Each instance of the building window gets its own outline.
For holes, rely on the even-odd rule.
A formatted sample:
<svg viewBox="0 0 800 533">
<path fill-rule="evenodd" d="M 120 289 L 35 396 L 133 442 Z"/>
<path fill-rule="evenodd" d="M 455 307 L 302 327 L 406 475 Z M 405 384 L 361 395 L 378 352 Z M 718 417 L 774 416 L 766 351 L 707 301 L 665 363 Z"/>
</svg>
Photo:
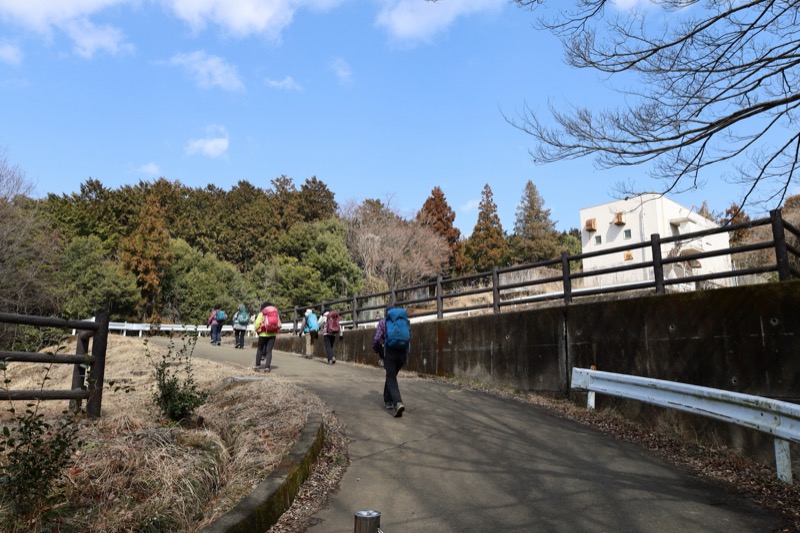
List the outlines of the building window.
<svg viewBox="0 0 800 533">
<path fill-rule="evenodd" d="M 624 229 L 624 239 L 631 239 L 632 237 L 632 232 L 630 229 L 626 229 L 625 231 Z"/>
<path fill-rule="evenodd" d="M 598 236 L 595 236 L 595 244 L 599 245 L 602 244 L 602 238 L 600 235 L 596 235 Z"/>
</svg>

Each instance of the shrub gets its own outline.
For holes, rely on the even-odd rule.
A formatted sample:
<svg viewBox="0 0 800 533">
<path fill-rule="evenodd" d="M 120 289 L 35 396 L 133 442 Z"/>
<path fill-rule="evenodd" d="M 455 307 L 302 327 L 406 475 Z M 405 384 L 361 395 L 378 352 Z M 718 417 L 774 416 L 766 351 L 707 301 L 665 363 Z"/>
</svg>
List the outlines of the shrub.
<svg viewBox="0 0 800 533">
<path fill-rule="evenodd" d="M 183 346 L 174 353 L 174 344 L 171 338 L 167 352 L 156 362 L 145 344 L 146 355 L 154 365 L 154 374 L 157 384 L 157 390 L 154 394 L 154 401 L 164 416 L 176 422 L 186 421 L 193 415 L 197 408 L 204 404 L 208 396 L 207 392 L 200 390 L 194 380 L 192 371 L 191 358 L 197 337 L 184 338 Z"/>
<path fill-rule="evenodd" d="M 12 418 L 8 425 L 4 425 L 0 437 L 0 499 L 3 507 L 11 512 L 3 520 L 10 531 L 15 531 L 22 527 L 26 529 L 35 524 L 42 524 L 57 497 L 53 493 L 54 484 L 72 462 L 72 452 L 82 444 L 77 438 L 79 415 L 64 410 L 62 418 L 56 423 L 47 422 L 39 409 L 40 400 L 26 404 L 24 412 L 19 413 L 9 399 Z M 4 390 L 8 391 L 10 380 L 7 376 L 7 360 L 0 364 L 4 379 Z M 49 365 L 42 381 L 42 388 L 47 380 L 51 367 Z"/>
</svg>

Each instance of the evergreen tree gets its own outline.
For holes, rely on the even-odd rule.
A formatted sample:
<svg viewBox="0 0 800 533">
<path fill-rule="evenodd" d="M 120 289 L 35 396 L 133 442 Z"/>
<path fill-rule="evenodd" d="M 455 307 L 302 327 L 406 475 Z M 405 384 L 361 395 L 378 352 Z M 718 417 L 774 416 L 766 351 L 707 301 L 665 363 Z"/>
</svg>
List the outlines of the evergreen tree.
<svg viewBox="0 0 800 533">
<path fill-rule="evenodd" d="M 495 266 L 505 266 L 509 253 L 508 246 L 497 211 L 497 207 L 493 200 L 493 194 L 488 182 L 484 187 L 479 207 L 478 219 L 473 231 L 466 244 L 465 254 L 472 269 L 477 272 L 484 272 L 489 271 Z"/>
<path fill-rule="evenodd" d="M 171 255 L 168 250 L 170 237 L 165 224 L 165 213 L 155 196 L 151 195 L 140 211 L 137 219 L 136 226 L 130 235 L 121 241 L 122 257 L 127 267 L 135 274 L 144 302 L 141 314 L 144 320 L 159 321 L 162 304 L 161 280 L 164 268 L 171 261 Z"/>
<path fill-rule="evenodd" d="M 111 320 L 124 320 L 135 319 L 135 312 L 140 303 L 141 295 L 134 275 L 111 257 L 98 236 L 94 236 L 74 238 L 67 246 L 60 258 L 57 279 L 59 283 L 58 291 L 62 299 L 62 315 L 73 319 L 85 319 L 104 311 L 109 312 Z"/>
<path fill-rule="evenodd" d="M 319 220 L 324 220 L 333 217 L 336 213 L 338 209 L 338 205 L 333 194 L 324 183 L 313 176 L 305 181 L 301 188 L 299 193 L 298 210 L 303 221 L 308 222 L 313 222 Z"/>
<path fill-rule="evenodd" d="M 301 221 L 300 210 L 300 196 L 294 185 L 292 179 L 283 175 L 271 181 L 273 188 L 270 195 L 272 207 L 273 219 L 277 232 L 282 234 L 290 228 L 296 222 Z"/>
<path fill-rule="evenodd" d="M 437 234 L 444 238 L 447 243 L 449 250 L 448 264 L 451 272 L 458 272 L 464 269 L 464 256 L 462 251 L 461 234 L 460 230 L 453 225 L 456 215 L 448 203 L 442 190 L 437 186 L 431 191 L 431 196 L 427 198 L 417 215 L 418 223 L 433 230 Z"/>
<path fill-rule="evenodd" d="M 543 201 L 534 182 L 527 180 L 522 199 L 517 209 L 512 246 L 512 253 L 515 263 L 528 263 L 555 258 L 559 254 L 558 235 L 555 229 L 555 223 L 550 218 L 550 209 L 545 209 Z"/>
</svg>

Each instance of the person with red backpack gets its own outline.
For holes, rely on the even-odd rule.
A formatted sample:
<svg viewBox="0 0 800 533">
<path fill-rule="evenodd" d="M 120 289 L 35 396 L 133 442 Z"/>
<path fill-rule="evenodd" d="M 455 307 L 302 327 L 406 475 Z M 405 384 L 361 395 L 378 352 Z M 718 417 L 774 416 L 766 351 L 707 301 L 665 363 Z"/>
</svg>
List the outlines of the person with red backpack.
<svg viewBox="0 0 800 533">
<path fill-rule="evenodd" d="M 343 338 L 343 331 L 340 324 L 340 315 L 335 309 L 324 312 L 319 322 L 319 326 L 320 332 L 323 336 L 328 364 L 335 364 L 336 360 L 333 353 L 333 347 L 336 337 Z"/>
<path fill-rule="evenodd" d="M 280 319 L 278 310 L 269 302 L 264 302 L 259 313 L 256 318 L 254 324 L 255 331 L 258 336 L 258 344 L 255 363 L 254 370 L 258 371 L 262 370 L 266 372 L 271 372 L 272 351 L 276 341 L 277 335 L 282 325 Z M 261 367 L 262 357 L 265 365 Z"/>
</svg>

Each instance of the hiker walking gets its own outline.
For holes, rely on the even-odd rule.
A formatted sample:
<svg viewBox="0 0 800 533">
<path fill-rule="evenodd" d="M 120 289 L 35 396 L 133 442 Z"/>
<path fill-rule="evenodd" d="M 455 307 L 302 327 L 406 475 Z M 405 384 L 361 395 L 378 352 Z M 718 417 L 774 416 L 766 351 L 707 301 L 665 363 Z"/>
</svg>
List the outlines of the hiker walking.
<svg viewBox="0 0 800 533">
<path fill-rule="evenodd" d="M 235 337 L 235 348 L 240 349 L 244 349 L 244 341 L 247 328 L 249 324 L 250 318 L 249 312 L 244 304 L 240 304 L 237 312 L 233 320 L 233 326 Z"/>
<path fill-rule="evenodd" d="M 312 309 L 306 309 L 301 330 L 301 336 L 306 335 L 306 348 L 305 352 L 308 357 L 313 353 L 313 346 L 318 337 L 319 329 L 319 322 L 317 316 Z"/>
<path fill-rule="evenodd" d="M 281 323 L 278 310 L 269 302 L 265 302 L 262 307 L 255 320 L 254 325 L 255 330 L 258 336 L 258 344 L 256 355 L 255 366 L 252 368 L 257 371 L 262 370 L 266 372 L 271 372 L 272 351 L 282 324 Z M 264 360 L 264 367 L 261 366 L 262 357 Z"/>
<path fill-rule="evenodd" d="M 208 318 L 208 325 L 210 326 L 211 344 L 219 346 L 221 343 L 221 333 L 222 327 L 227 317 L 226 313 L 221 308 L 221 304 L 216 304 Z"/>
<path fill-rule="evenodd" d="M 406 309 L 390 306 L 386 310 L 385 317 L 379 321 L 373 341 L 373 349 L 382 359 L 386 374 L 383 394 L 384 404 L 387 409 L 392 411 L 394 417 L 401 417 L 405 409 L 399 389 L 397 377 L 402 367 L 406 364 L 410 347 L 410 325 Z"/>
<path fill-rule="evenodd" d="M 340 323 L 340 314 L 335 310 L 325 311 L 319 322 L 319 328 L 324 341 L 327 359 L 327 364 L 335 364 L 336 360 L 334 356 L 333 347 L 336 337 L 343 338 L 343 332 Z"/>
</svg>

